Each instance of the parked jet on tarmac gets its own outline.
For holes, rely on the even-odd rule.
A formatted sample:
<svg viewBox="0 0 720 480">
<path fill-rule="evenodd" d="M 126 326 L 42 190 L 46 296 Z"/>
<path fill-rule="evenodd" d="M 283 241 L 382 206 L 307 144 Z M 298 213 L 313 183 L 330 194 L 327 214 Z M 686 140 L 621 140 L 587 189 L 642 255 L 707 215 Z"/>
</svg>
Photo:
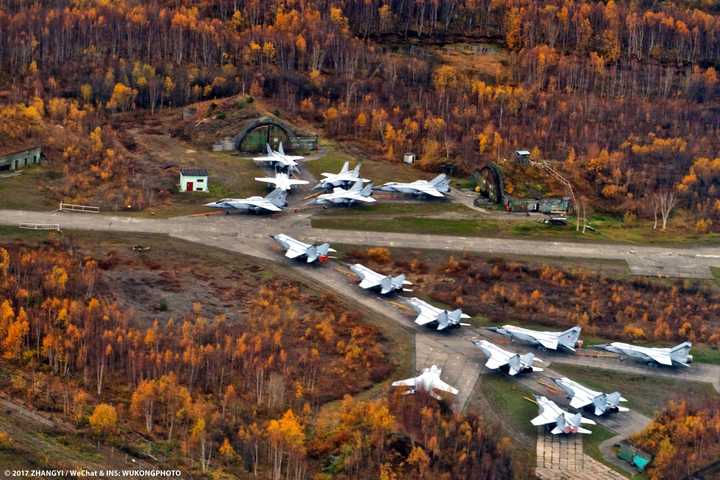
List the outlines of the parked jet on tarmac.
<svg viewBox="0 0 720 480">
<path fill-rule="evenodd" d="M 285 191 L 289 191 L 293 186 L 298 185 L 304 185 L 309 183 L 309 181 L 296 179 L 291 179 L 287 173 L 282 172 L 278 172 L 274 177 L 255 177 L 256 182 L 257 181 L 275 185 L 275 188 Z"/>
<path fill-rule="evenodd" d="M 294 259 L 304 256 L 308 264 L 317 260 L 321 263 L 326 262 L 329 258 L 329 253 L 335 252 L 327 242 L 319 245 L 313 245 L 302 242 L 284 234 L 278 234 L 271 237 L 283 247 L 286 251 L 285 255 L 287 258 Z"/>
<path fill-rule="evenodd" d="M 358 202 L 365 203 L 373 203 L 377 201 L 372 196 L 372 183 L 368 184 L 364 188 L 362 182 L 356 182 L 350 189 L 346 189 L 339 187 L 335 187 L 332 192 L 319 195 L 315 200 L 315 203 L 320 204 L 332 204 L 348 206 L 352 205 Z"/>
<path fill-rule="evenodd" d="M 539 415 L 530 421 L 536 426 L 556 424 L 551 433 L 555 435 L 560 434 L 570 434 L 574 433 L 591 434 L 591 431 L 581 427 L 581 424 L 597 425 L 595 421 L 585 418 L 579 413 L 573 414 L 562 409 L 554 402 L 543 396 L 534 396 L 539 407 Z"/>
<path fill-rule="evenodd" d="M 360 277 L 361 281 L 359 286 L 364 289 L 374 289 L 379 288 L 382 296 L 397 290 L 408 291 L 412 291 L 404 288 L 405 285 L 412 285 L 412 283 L 405 280 L 405 275 L 401 274 L 394 277 L 380 274 L 360 264 L 355 264 L 350 267 L 352 271 Z"/>
<path fill-rule="evenodd" d="M 361 164 L 357 164 L 354 169 L 350 170 L 349 167 L 349 162 L 346 161 L 339 173 L 330 173 L 324 172 L 320 175 L 324 177 L 313 189 L 327 189 L 335 187 L 341 187 L 345 188 L 357 182 L 368 183 L 372 180 L 360 177 L 360 170 Z"/>
<path fill-rule="evenodd" d="M 255 196 L 235 199 L 231 198 L 227 198 L 205 204 L 207 207 L 224 209 L 228 213 L 234 211 L 238 211 L 254 213 L 263 213 L 280 212 L 286 204 L 286 192 L 279 189 L 275 189 L 265 197 Z"/>
<path fill-rule="evenodd" d="M 643 361 L 649 364 L 657 364 L 665 366 L 675 366 L 679 365 L 687 368 L 694 358 L 689 353 L 692 346 L 691 342 L 686 341 L 674 347 L 668 348 L 646 347 L 617 342 L 601 345 L 595 345 L 596 348 L 616 353 L 639 361 Z"/>
<path fill-rule="evenodd" d="M 392 383 L 392 387 L 411 387 L 404 394 L 413 394 L 420 390 L 426 392 L 435 399 L 441 400 L 443 398 L 433 390 L 438 390 L 450 393 L 455 396 L 460 392 L 455 388 L 449 385 L 440 379 L 442 370 L 433 364 L 430 368 L 424 368 L 422 372 L 419 376 L 403 380 L 396 381 Z"/>
<path fill-rule="evenodd" d="M 259 162 L 269 163 L 270 165 L 282 170 L 297 170 L 299 165 L 296 161 L 304 159 L 303 156 L 285 155 L 282 143 L 280 143 L 278 151 L 273 151 L 269 144 L 266 143 L 267 155 L 263 157 L 254 157 L 253 160 Z"/>
<path fill-rule="evenodd" d="M 389 192 L 396 192 L 415 195 L 423 195 L 444 198 L 444 193 L 450 192 L 449 180 L 445 174 L 441 174 L 429 181 L 425 180 L 418 180 L 410 183 L 392 182 L 386 183 L 378 190 Z"/>
<path fill-rule="evenodd" d="M 523 328 L 511 325 L 505 325 L 501 327 L 490 327 L 489 329 L 498 333 L 509 337 L 513 340 L 517 340 L 534 345 L 539 345 L 544 348 L 550 350 L 557 350 L 561 347 L 574 352 L 581 332 L 581 327 L 577 326 L 562 332 L 538 331 Z"/>
<path fill-rule="evenodd" d="M 628 401 L 618 392 L 608 394 L 592 390 L 566 377 L 553 379 L 555 383 L 566 392 L 568 399 L 571 399 L 570 406 L 578 410 L 591 405 L 594 407 L 594 415 L 600 416 L 610 411 L 626 412 L 630 409 L 619 405 L 619 403 Z"/>
<path fill-rule="evenodd" d="M 438 331 L 443 330 L 449 327 L 470 326 L 466 323 L 461 323 L 461 319 L 466 319 L 471 317 L 463 313 L 461 309 L 449 310 L 445 310 L 434 306 L 416 297 L 411 297 L 408 302 L 418 314 L 415 323 L 422 326 L 436 322 Z"/>
<path fill-rule="evenodd" d="M 532 366 L 534 362 L 543 362 L 539 358 L 535 358 L 533 353 L 520 354 L 508 351 L 486 340 L 472 340 L 472 343 L 482 351 L 488 358 L 485 365 L 488 369 L 495 370 L 507 366 L 508 368 L 508 373 L 512 376 L 525 371 L 542 371 L 544 369 Z"/>
</svg>

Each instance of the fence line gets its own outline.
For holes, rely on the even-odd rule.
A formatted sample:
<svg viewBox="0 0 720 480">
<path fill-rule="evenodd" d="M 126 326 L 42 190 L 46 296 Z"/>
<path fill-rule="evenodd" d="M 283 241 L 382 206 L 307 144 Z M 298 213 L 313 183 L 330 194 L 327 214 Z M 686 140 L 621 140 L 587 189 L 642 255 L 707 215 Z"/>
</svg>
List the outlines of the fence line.
<svg viewBox="0 0 720 480">
<path fill-rule="evenodd" d="M 96 206 L 92 206 L 71 204 L 65 203 L 61 201 L 59 207 L 59 211 L 65 211 L 83 213 L 100 213 L 100 208 Z"/>
<path fill-rule="evenodd" d="M 61 231 L 60 224 L 42 224 L 24 223 L 19 224 L 19 228 L 23 229 L 40 230 L 48 230 Z"/>
</svg>

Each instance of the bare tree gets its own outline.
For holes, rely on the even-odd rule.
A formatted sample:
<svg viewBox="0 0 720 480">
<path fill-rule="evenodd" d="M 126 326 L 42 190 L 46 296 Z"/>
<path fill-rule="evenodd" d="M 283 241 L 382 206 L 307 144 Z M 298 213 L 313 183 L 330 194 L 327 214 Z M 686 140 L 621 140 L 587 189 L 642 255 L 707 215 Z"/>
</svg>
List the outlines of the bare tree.
<svg viewBox="0 0 720 480">
<path fill-rule="evenodd" d="M 653 230 L 656 230 L 658 225 L 658 212 L 662 220 L 662 225 L 661 230 L 665 232 L 670 214 L 672 210 L 676 205 L 677 199 L 676 193 L 672 190 L 660 190 L 652 194 L 654 221 Z"/>
</svg>

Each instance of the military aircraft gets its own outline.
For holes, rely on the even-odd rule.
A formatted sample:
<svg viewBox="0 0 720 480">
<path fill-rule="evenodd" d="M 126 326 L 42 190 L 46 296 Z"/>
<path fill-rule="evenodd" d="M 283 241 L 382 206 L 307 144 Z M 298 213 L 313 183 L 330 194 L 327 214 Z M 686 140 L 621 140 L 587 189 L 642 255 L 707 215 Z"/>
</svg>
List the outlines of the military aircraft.
<svg viewBox="0 0 720 480">
<path fill-rule="evenodd" d="M 416 297 L 412 297 L 407 301 L 418 314 L 415 323 L 422 326 L 436 322 L 438 331 L 451 327 L 470 326 L 466 323 L 461 323 L 461 319 L 466 319 L 471 317 L 463 313 L 461 309 L 447 310 L 436 307 Z"/>
<path fill-rule="evenodd" d="M 297 160 L 302 160 L 304 156 L 294 156 L 285 154 L 282 143 L 280 143 L 278 151 L 273 151 L 269 144 L 266 143 L 267 155 L 263 157 L 254 157 L 253 160 L 259 162 L 267 163 L 281 170 L 297 170 L 299 165 Z"/>
<path fill-rule="evenodd" d="M 651 365 L 678 366 L 688 367 L 694 358 L 689 353 L 692 346 L 691 342 L 686 341 L 674 347 L 668 348 L 646 347 L 617 342 L 601 345 L 595 345 L 596 348 L 616 353 L 639 361 L 643 361 Z"/>
<path fill-rule="evenodd" d="M 356 182 L 350 189 L 346 189 L 339 187 L 335 187 L 332 192 L 319 195 L 314 202 L 318 204 L 332 204 L 349 206 L 359 202 L 364 203 L 373 203 L 377 201 L 372 196 L 372 183 L 368 184 L 364 188 L 362 182 Z"/>
<path fill-rule="evenodd" d="M 507 366 L 508 372 L 511 376 L 527 371 L 542 371 L 544 369 L 532 366 L 534 362 L 543 362 L 539 359 L 534 357 L 533 353 L 527 353 L 523 355 L 505 350 L 498 346 L 486 340 L 472 340 L 472 343 L 482 351 L 488 358 L 485 365 L 488 369 L 495 370 Z"/>
<path fill-rule="evenodd" d="M 597 425 L 595 421 L 585 418 L 579 413 L 573 414 L 562 409 L 554 402 L 543 396 L 534 396 L 539 408 L 539 415 L 530 421 L 536 426 L 556 424 L 551 433 L 555 435 L 560 434 L 570 434 L 574 433 L 591 434 L 591 431 L 581 427 L 581 424 Z"/>
<path fill-rule="evenodd" d="M 412 291 L 402 287 L 413 284 L 405 279 L 405 275 L 401 274 L 394 277 L 380 274 L 360 264 L 355 264 L 350 267 L 353 272 L 360 277 L 361 281 L 359 286 L 364 289 L 375 289 L 379 288 L 382 296 L 397 290 L 408 291 Z"/>
<path fill-rule="evenodd" d="M 426 392 L 435 399 L 441 400 L 443 398 L 433 390 L 438 390 L 450 393 L 455 396 L 460 392 L 455 388 L 449 385 L 440 379 L 442 370 L 433 364 L 430 368 L 424 368 L 422 372 L 419 376 L 403 380 L 396 381 L 392 383 L 392 387 L 411 387 L 403 394 L 413 394 L 420 390 Z"/>
<path fill-rule="evenodd" d="M 552 379 L 557 385 L 565 391 L 570 402 L 570 406 L 578 410 L 591 405 L 594 407 L 594 415 L 600 416 L 610 411 L 628 412 L 629 409 L 618 404 L 627 401 L 619 392 L 615 392 L 608 394 L 592 390 L 566 377 Z"/>
<path fill-rule="evenodd" d="M 542 331 L 537 331 L 523 328 L 511 325 L 505 325 L 501 327 L 490 327 L 489 329 L 503 335 L 510 337 L 512 341 L 517 340 L 534 345 L 538 345 L 549 350 L 557 350 L 561 347 L 570 351 L 575 352 L 575 347 L 578 341 L 581 331 L 581 327 L 577 326 L 562 332 Z"/>
<path fill-rule="evenodd" d="M 390 182 L 383 185 L 379 190 L 389 192 L 397 192 L 406 194 L 419 195 L 444 198 L 444 193 L 450 192 L 449 180 L 445 174 L 441 174 L 429 181 L 425 180 L 418 180 L 410 183 Z"/>
<path fill-rule="evenodd" d="M 255 177 L 256 182 L 257 181 L 275 185 L 275 188 L 280 189 L 284 191 L 289 191 L 293 186 L 298 185 L 304 185 L 309 183 L 309 181 L 296 179 L 291 179 L 287 173 L 282 172 L 278 172 L 274 177 Z"/>
<path fill-rule="evenodd" d="M 354 169 L 350 170 L 349 167 L 349 162 L 345 161 L 339 173 L 330 173 L 324 172 L 320 175 L 324 177 L 313 189 L 327 189 L 337 187 L 341 187 L 345 188 L 357 182 L 367 183 L 371 180 L 359 176 L 361 164 L 357 164 Z"/>
<path fill-rule="evenodd" d="M 227 214 L 233 211 L 238 211 L 254 213 L 265 213 L 280 212 L 286 204 L 286 192 L 280 189 L 275 189 L 265 197 L 255 196 L 244 198 L 227 198 L 205 204 L 207 207 L 224 209 Z"/>
<path fill-rule="evenodd" d="M 316 261 L 323 263 L 329 259 L 329 253 L 335 252 L 327 242 L 319 245 L 313 245 L 302 242 L 284 234 L 277 234 L 270 237 L 286 249 L 285 255 L 287 258 L 294 259 L 305 256 L 307 263 L 312 263 Z"/>
</svg>

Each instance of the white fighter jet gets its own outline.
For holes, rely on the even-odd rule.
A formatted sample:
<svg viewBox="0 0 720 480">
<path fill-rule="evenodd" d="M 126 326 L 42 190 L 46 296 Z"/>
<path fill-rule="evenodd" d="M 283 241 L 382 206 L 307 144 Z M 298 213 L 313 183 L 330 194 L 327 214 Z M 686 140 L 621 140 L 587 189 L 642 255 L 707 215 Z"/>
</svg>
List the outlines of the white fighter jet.
<svg viewBox="0 0 720 480">
<path fill-rule="evenodd" d="M 262 182 L 270 184 L 274 184 L 276 189 L 279 189 L 285 191 L 289 191 L 293 186 L 298 185 L 304 185 L 309 183 L 309 181 L 296 179 L 291 179 L 287 173 L 282 172 L 278 172 L 274 177 L 255 177 L 256 181 Z"/>
<path fill-rule="evenodd" d="M 253 160 L 259 162 L 267 163 L 279 169 L 286 170 L 298 170 L 298 161 L 305 158 L 302 156 L 294 156 L 285 154 L 282 143 L 280 143 L 278 151 L 273 151 L 269 144 L 266 143 L 267 155 L 263 157 L 254 157 Z"/>
<path fill-rule="evenodd" d="M 536 426 L 556 424 L 551 433 L 555 435 L 560 434 L 570 434 L 574 433 L 591 434 L 591 431 L 581 427 L 581 424 L 597 425 L 594 421 L 583 417 L 580 413 L 573 414 L 562 409 L 554 402 L 543 396 L 535 396 L 539 409 L 539 415 L 530 421 Z"/>
<path fill-rule="evenodd" d="M 629 357 L 635 360 L 642 361 L 652 365 L 656 364 L 664 366 L 678 366 L 688 367 L 694 358 L 689 353 L 692 346 L 691 342 L 686 341 L 674 347 L 668 348 L 644 347 L 618 342 L 602 345 L 596 345 L 595 348 L 617 353 L 621 355 Z"/>
<path fill-rule="evenodd" d="M 608 394 L 592 390 L 566 377 L 553 379 L 555 383 L 566 392 L 568 400 L 570 398 L 570 406 L 579 410 L 591 405 L 594 407 L 594 415 L 600 416 L 610 411 L 626 412 L 630 409 L 619 405 L 620 402 L 628 402 L 619 392 L 615 392 Z"/>
<path fill-rule="evenodd" d="M 339 187 L 335 187 L 332 192 L 319 195 L 314 202 L 317 204 L 332 204 L 349 206 L 359 202 L 362 203 L 373 203 L 377 201 L 372 196 L 372 182 L 364 187 L 362 182 L 356 182 L 350 189 L 346 189 Z"/>
<path fill-rule="evenodd" d="M 350 170 L 349 167 L 349 162 L 345 161 L 339 173 L 330 173 L 324 172 L 320 175 L 324 177 L 313 189 L 328 189 L 336 187 L 341 187 L 345 188 L 357 182 L 368 183 L 372 180 L 360 177 L 360 170 L 361 164 L 357 164 L 354 169 Z"/>
<path fill-rule="evenodd" d="M 387 183 L 380 187 L 380 191 L 393 192 L 397 192 L 407 194 L 428 196 L 444 198 L 444 193 L 450 192 L 449 180 L 445 174 L 441 174 L 429 181 L 425 180 L 418 180 L 410 183 L 392 182 Z"/>
<path fill-rule="evenodd" d="M 534 362 L 542 362 L 542 360 L 535 358 L 532 353 L 527 353 L 523 355 L 505 350 L 498 346 L 486 340 L 472 340 L 472 343 L 482 351 L 488 358 L 485 365 L 488 369 L 495 370 L 507 366 L 509 375 L 514 376 L 519 373 L 527 371 L 542 371 L 544 369 L 532 366 Z"/>
<path fill-rule="evenodd" d="M 460 392 L 455 388 L 449 385 L 440 379 L 442 370 L 433 364 L 430 368 L 424 368 L 422 372 L 419 376 L 403 380 L 396 381 L 392 383 L 392 387 L 411 387 L 403 394 L 413 394 L 420 390 L 426 392 L 435 399 L 441 400 L 443 398 L 433 390 L 438 390 L 456 395 Z"/>
<path fill-rule="evenodd" d="M 383 295 L 399 290 L 408 292 L 412 290 L 402 288 L 406 285 L 412 285 L 412 283 L 406 280 L 404 274 L 397 275 L 395 277 L 378 273 L 360 264 L 355 264 L 350 267 L 353 272 L 360 277 L 361 281 L 359 286 L 364 289 L 380 289 L 380 293 Z"/>
<path fill-rule="evenodd" d="M 302 242 L 284 234 L 278 234 L 270 237 L 286 249 L 285 257 L 292 259 L 296 259 L 305 256 L 307 263 L 312 263 L 316 261 L 323 263 L 329 259 L 329 253 L 335 252 L 327 242 L 319 245 L 313 245 Z"/>
<path fill-rule="evenodd" d="M 416 297 L 412 297 L 407 302 L 418 314 L 415 323 L 422 326 L 430 324 L 434 322 L 437 324 L 437 330 L 440 331 L 450 327 L 470 326 L 466 323 L 461 323 L 461 319 L 466 319 L 471 317 L 467 314 L 463 313 L 461 309 L 447 310 L 436 307 Z"/>
<path fill-rule="evenodd" d="M 286 204 L 286 192 L 276 189 L 264 197 L 256 196 L 245 198 L 227 198 L 205 204 L 207 207 L 224 209 L 228 213 L 235 211 L 254 213 L 267 213 L 280 212 Z"/>
<path fill-rule="evenodd" d="M 581 331 L 581 327 L 577 326 L 562 332 L 542 331 L 537 331 L 523 328 L 511 325 L 505 325 L 501 327 L 490 327 L 489 329 L 503 335 L 510 337 L 512 341 L 517 340 L 534 345 L 538 345 L 549 350 L 557 350 L 561 347 L 570 351 L 575 352 L 575 347 L 578 341 Z"/>
</svg>

